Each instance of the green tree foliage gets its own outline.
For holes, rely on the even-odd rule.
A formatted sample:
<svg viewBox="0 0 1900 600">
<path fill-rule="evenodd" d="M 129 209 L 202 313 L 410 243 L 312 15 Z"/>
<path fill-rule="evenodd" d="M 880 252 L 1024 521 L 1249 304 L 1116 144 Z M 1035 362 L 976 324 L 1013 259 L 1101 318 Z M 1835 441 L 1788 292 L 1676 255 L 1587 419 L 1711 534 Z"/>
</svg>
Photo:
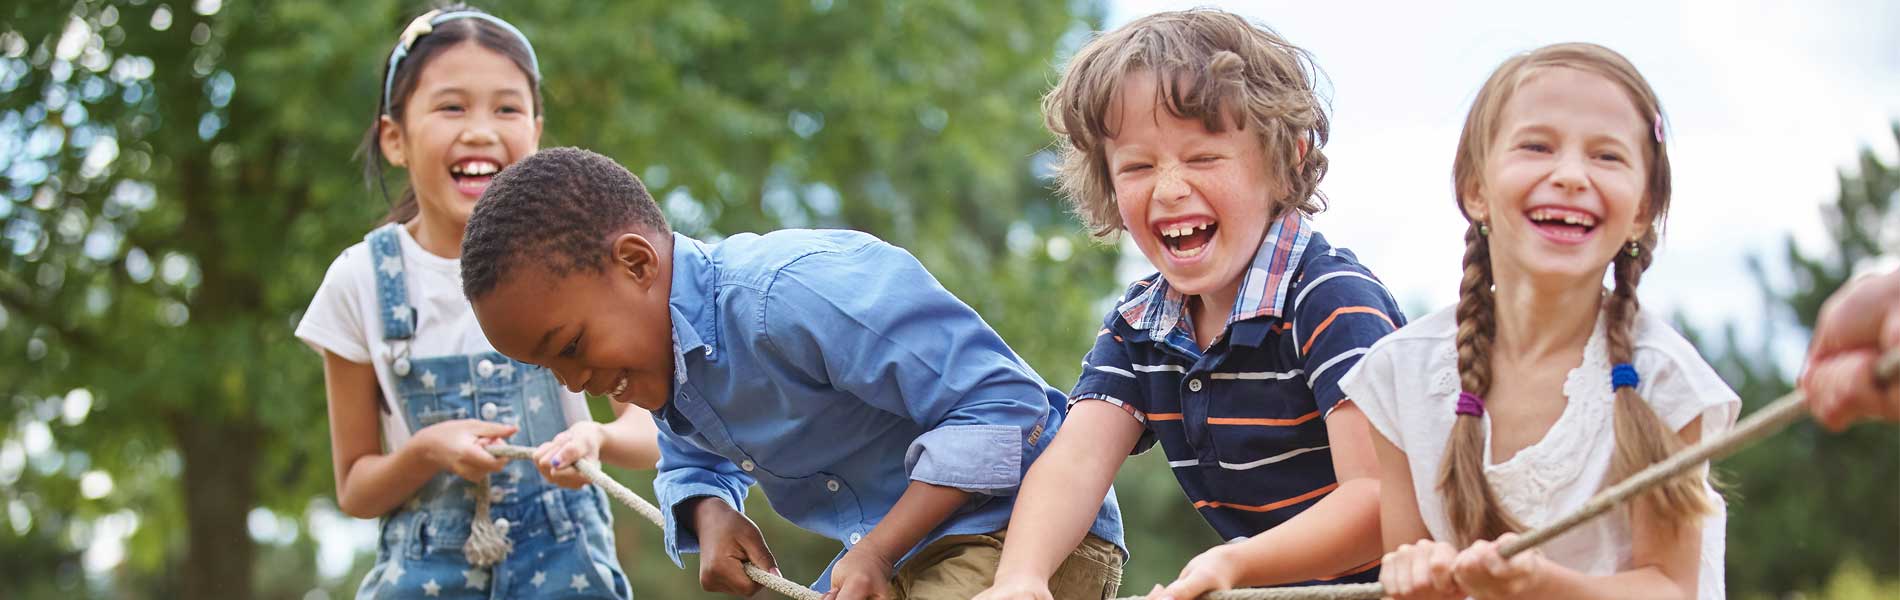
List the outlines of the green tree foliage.
<svg viewBox="0 0 1900 600">
<path fill-rule="evenodd" d="M 1781 596 L 1798 590 L 1820 590 L 1841 565 L 1850 564 L 1888 582 L 1900 574 L 1900 511 L 1895 511 L 1894 482 L 1900 479 L 1900 432 L 1889 426 L 1860 426 L 1835 435 L 1810 422 L 1801 422 L 1719 464 L 1717 474 L 1726 481 L 1730 516 L 1727 572 L 1731 590 L 1743 595 Z M 1732 325 L 1718 340 L 1694 339 L 1751 411 L 1791 390 L 1795 375 L 1787 370 L 1786 338 L 1808 339 L 1821 304 L 1868 260 L 1896 252 L 1895 202 L 1900 199 L 1900 166 L 1883 163 L 1870 149 L 1861 153 L 1857 173 L 1841 175 L 1839 199 L 1821 210 L 1831 246 L 1815 251 L 1803 251 L 1790 236 L 1783 251 L 1787 273 L 1770 275 L 1769 262 L 1755 258 L 1750 262 L 1770 307 L 1760 321 L 1765 332 L 1759 346 L 1746 348 Z M 1895 142 L 1900 145 L 1900 124 L 1894 125 Z"/>
</svg>

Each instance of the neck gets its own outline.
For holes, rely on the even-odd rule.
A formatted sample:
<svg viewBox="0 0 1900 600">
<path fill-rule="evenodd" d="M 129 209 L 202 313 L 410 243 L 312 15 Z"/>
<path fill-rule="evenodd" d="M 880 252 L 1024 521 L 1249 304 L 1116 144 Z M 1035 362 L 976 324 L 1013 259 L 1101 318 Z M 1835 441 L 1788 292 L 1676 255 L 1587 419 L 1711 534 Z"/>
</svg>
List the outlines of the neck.
<svg viewBox="0 0 1900 600">
<path fill-rule="evenodd" d="M 436 215 L 428 215 L 426 212 L 404 224 L 421 247 L 429 253 L 446 258 L 459 258 L 466 226 L 466 221 L 457 222 L 447 217 Z"/>
<path fill-rule="evenodd" d="M 1586 344 L 1596 324 L 1603 298 L 1600 280 L 1581 280 L 1552 281 L 1499 269 L 1494 272 L 1496 288 L 1496 332 L 1494 355 L 1526 361 L 1535 361 L 1557 355 L 1574 355 Z"/>
<path fill-rule="evenodd" d="M 1187 298 L 1187 309 L 1192 320 L 1196 341 L 1204 349 L 1210 346 L 1224 329 L 1227 318 L 1231 316 L 1241 282 L 1237 279 L 1228 285 L 1204 294 L 1194 296 Z"/>
</svg>

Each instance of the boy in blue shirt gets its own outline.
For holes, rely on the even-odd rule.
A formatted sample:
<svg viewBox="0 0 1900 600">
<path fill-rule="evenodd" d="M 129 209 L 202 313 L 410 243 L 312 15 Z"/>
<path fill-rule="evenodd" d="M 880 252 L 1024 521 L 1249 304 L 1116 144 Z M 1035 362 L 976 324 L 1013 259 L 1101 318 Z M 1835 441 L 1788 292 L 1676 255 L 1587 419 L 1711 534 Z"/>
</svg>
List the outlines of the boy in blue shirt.
<svg viewBox="0 0 1900 600">
<path fill-rule="evenodd" d="M 969 598 L 993 575 L 1021 475 L 1055 435 L 1066 414 L 1063 395 L 1045 384 L 971 309 L 945 290 L 906 252 L 860 232 L 799 230 L 737 235 L 713 245 L 673 233 L 639 179 L 606 157 L 578 149 L 549 149 L 527 157 L 497 175 L 470 217 L 462 258 L 464 287 L 484 332 L 500 353 L 552 369 L 567 386 L 647 408 L 659 423 L 661 455 L 655 487 L 666 519 L 666 548 L 677 563 L 679 552 L 701 552 L 700 579 L 706 590 L 749 595 L 760 588 L 743 574 L 742 561 L 772 570 L 774 561 L 757 528 L 738 511 L 750 485 L 759 484 L 780 514 L 801 527 L 844 543 L 845 549 L 815 584 L 841 598 Z M 1063 597 L 1112 597 L 1123 555 L 1118 511 L 1112 493 L 1095 508 L 1088 540 L 1068 556 Z M 579 439 L 558 441 L 538 459 L 546 469 L 563 468 L 599 450 Z M 979 582 L 958 574 L 973 568 L 986 575 Z"/>
<path fill-rule="evenodd" d="M 1078 51 L 1044 104 L 1044 119 L 1058 136 L 1060 185 L 1093 234 L 1110 238 L 1126 233 L 1158 272 L 1135 282 L 1106 317 L 1074 390 L 1069 423 L 1024 482 L 996 586 L 980 600 L 1046 599 L 1048 575 L 1085 533 L 1087 518 L 1073 509 L 1103 497 L 1127 456 L 1159 445 L 1192 506 L 1227 543 L 1193 558 L 1166 589 L 1156 588 L 1148 598 L 1185 600 L 1225 588 L 1334 581 L 1376 582 L 1381 551 L 1378 469 L 1366 418 L 1337 384 L 1373 342 L 1405 322 L 1389 293 L 1349 251 L 1329 245 L 1307 218 L 1321 209 L 1316 187 L 1328 164 L 1321 150 L 1329 129 L 1307 54 L 1267 29 L 1217 9 L 1152 14 L 1097 37 Z"/>
</svg>

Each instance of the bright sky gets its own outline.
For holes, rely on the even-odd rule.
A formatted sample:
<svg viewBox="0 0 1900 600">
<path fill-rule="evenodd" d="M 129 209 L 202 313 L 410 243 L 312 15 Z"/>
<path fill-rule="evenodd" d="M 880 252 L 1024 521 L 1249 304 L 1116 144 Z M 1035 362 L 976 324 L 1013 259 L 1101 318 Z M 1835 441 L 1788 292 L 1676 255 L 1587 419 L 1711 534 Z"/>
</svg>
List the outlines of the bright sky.
<svg viewBox="0 0 1900 600">
<path fill-rule="evenodd" d="M 1332 83 L 1331 169 L 1322 185 L 1333 205 L 1315 221 L 1333 244 L 1349 247 L 1387 283 L 1404 307 L 1443 307 L 1455 302 L 1464 225 L 1452 202 L 1449 167 L 1470 98 L 1497 64 L 1513 54 L 1558 41 L 1589 41 L 1611 47 L 1631 59 L 1659 92 L 1666 114 L 1675 188 L 1664 246 L 1644 282 L 1642 296 L 1651 310 L 1683 310 L 1701 327 L 1736 319 L 1752 332 L 1764 302 L 1744 264 L 1748 254 L 1777 253 L 1789 232 L 1811 249 L 1827 240 L 1817 209 L 1838 193 L 1837 169 L 1853 167 L 1860 148 L 1871 147 L 1890 164 L 1897 153 L 1889 124 L 1900 119 L 1900 3 L 1883 0 L 1804 2 L 1686 0 L 1677 2 L 1615 0 L 1563 6 L 1511 1 L 1456 2 L 1222 2 L 1213 4 L 1262 22 L 1311 52 Z M 1207 3 L 1119 0 L 1111 3 L 1110 28 L 1143 15 Z M 1900 246 L 1900 223 L 1887 223 L 1889 249 Z"/>
</svg>

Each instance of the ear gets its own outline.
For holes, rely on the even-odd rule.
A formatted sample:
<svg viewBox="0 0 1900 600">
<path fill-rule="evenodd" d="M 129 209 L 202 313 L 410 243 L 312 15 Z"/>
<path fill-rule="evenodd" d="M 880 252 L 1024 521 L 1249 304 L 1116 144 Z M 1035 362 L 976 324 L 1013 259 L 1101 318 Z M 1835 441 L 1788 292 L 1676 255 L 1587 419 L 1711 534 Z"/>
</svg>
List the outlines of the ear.
<svg viewBox="0 0 1900 600">
<path fill-rule="evenodd" d="M 537 115 L 535 118 L 535 123 L 532 147 L 538 149 L 544 128 L 544 120 L 542 116 Z"/>
<path fill-rule="evenodd" d="M 1649 232 L 1654 220 L 1653 204 L 1646 195 L 1643 202 L 1638 211 L 1633 224 L 1631 239 L 1640 239 L 1646 236 Z"/>
<path fill-rule="evenodd" d="M 611 257 L 610 268 L 611 274 L 617 276 L 624 275 L 630 277 L 642 287 L 648 287 L 654 284 L 662 275 L 664 271 L 660 264 L 660 252 L 657 246 L 644 235 L 628 232 L 615 239 L 611 247 Z"/>
<path fill-rule="evenodd" d="M 401 126 L 388 115 L 379 116 L 378 134 L 378 142 L 385 158 L 392 165 L 399 167 L 406 167 L 406 158 L 403 153 L 404 144 Z"/>
<path fill-rule="evenodd" d="M 1488 201 L 1484 196 L 1481 185 L 1474 183 L 1464 190 L 1460 190 L 1460 203 L 1463 210 L 1468 219 L 1473 222 L 1488 222 L 1490 218 L 1488 211 Z"/>
</svg>

